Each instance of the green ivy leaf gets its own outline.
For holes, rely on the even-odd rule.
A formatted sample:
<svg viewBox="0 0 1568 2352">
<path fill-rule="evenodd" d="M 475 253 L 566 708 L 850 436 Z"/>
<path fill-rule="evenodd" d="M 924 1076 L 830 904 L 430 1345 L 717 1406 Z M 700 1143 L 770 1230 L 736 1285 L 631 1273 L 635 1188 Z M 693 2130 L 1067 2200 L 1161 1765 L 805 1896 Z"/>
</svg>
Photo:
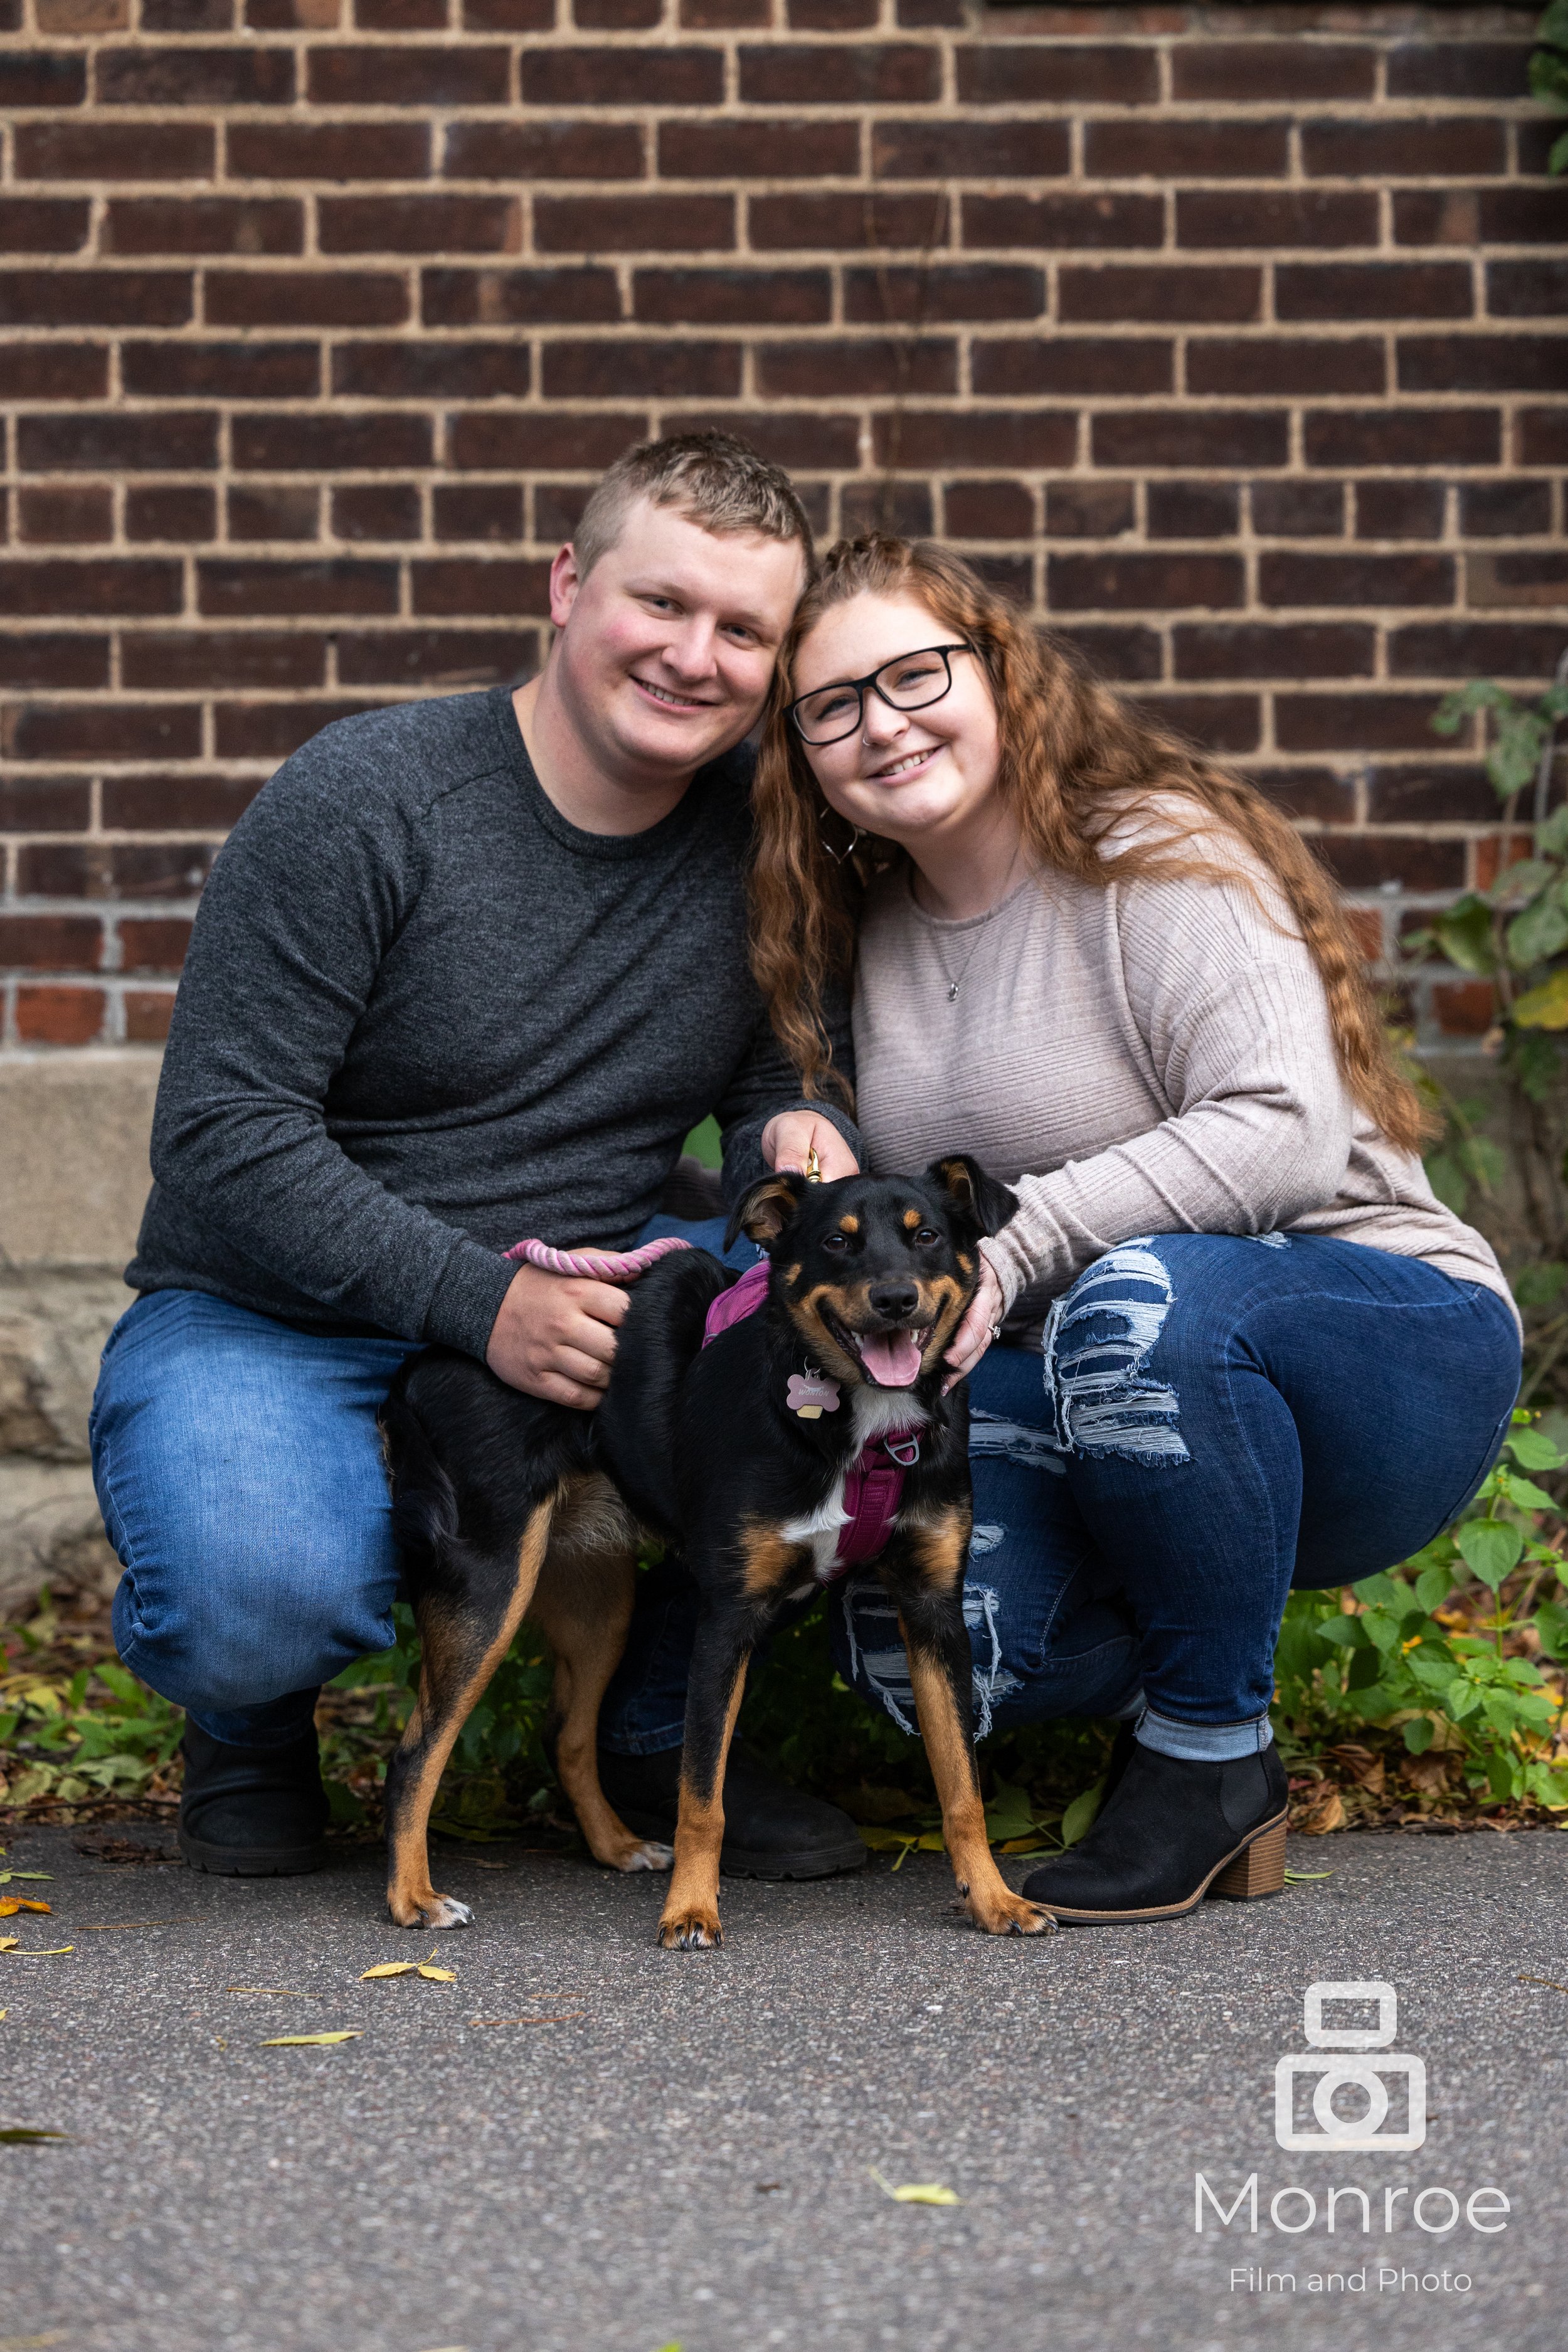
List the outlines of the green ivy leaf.
<svg viewBox="0 0 1568 2352">
<path fill-rule="evenodd" d="M 1495 1593 L 1517 1563 L 1524 1548 L 1522 1531 L 1509 1523 L 1494 1520 L 1479 1520 L 1468 1523 L 1458 1530 L 1457 1540 L 1460 1552 L 1478 1579 Z"/>
<path fill-rule="evenodd" d="M 1568 941 L 1568 914 L 1548 895 L 1543 894 L 1509 923 L 1504 936 L 1510 959 L 1517 969 L 1527 970 L 1553 957 Z"/>
<path fill-rule="evenodd" d="M 1404 1741 L 1407 1751 L 1414 1755 L 1423 1754 L 1431 1747 L 1435 1735 L 1434 1727 L 1429 1718 L 1424 1716 L 1417 1716 L 1407 1721 L 1404 1727 Z"/>
<path fill-rule="evenodd" d="M 1532 1619 L 1543 1654 L 1555 1661 L 1568 1663 L 1568 1608 L 1552 1601 L 1538 1605 Z"/>
<path fill-rule="evenodd" d="M 1414 1588 L 1420 1605 L 1429 1613 L 1435 1611 L 1448 1596 L 1455 1588 L 1455 1580 L 1450 1565 L 1439 1563 L 1423 1569 Z"/>
<path fill-rule="evenodd" d="M 1522 1468 L 1529 1470 L 1552 1470 L 1562 1467 L 1568 1459 L 1549 1436 L 1536 1429 L 1526 1429 L 1510 1433 L 1505 1441 L 1505 1449 Z M 1568 1266 L 1555 1270 L 1568 1278 Z"/>
<path fill-rule="evenodd" d="M 1492 911 L 1483 898 L 1469 893 L 1452 907 L 1435 916 L 1431 927 L 1446 957 L 1460 970 L 1485 976 L 1496 971 L 1498 961 L 1493 936 Z"/>
<path fill-rule="evenodd" d="M 1553 1498 L 1531 1480 L 1521 1476 L 1516 1473 L 1504 1471 L 1499 1481 L 1500 1490 L 1510 1503 L 1522 1509 L 1556 1511 L 1557 1506 Z"/>
<path fill-rule="evenodd" d="M 1526 1029 L 1537 1028 L 1554 1031 L 1568 1028 L 1568 966 L 1556 971 L 1545 982 L 1519 997 L 1512 1007 L 1511 1019 L 1516 1026 Z"/>
</svg>

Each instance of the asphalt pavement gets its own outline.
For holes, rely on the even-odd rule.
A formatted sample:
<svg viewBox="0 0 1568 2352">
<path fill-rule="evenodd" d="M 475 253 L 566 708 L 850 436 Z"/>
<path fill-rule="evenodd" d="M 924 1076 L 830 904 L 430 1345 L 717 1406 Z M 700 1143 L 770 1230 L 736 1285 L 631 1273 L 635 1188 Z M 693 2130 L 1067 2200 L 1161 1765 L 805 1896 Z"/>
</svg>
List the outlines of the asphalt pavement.
<svg viewBox="0 0 1568 2352">
<path fill-rule="evenodd" d="M 803 1886 L 725 1881 L 722 1950 L 667 1955 L 652 1940 L 663 1883 L 507 1848 L 440 1847 L 436 1883 L 475 1906 L 471 1930 L 408 1936 L 384 1918 L 376 1856 L 353 1853 L 310 1880 L 230 1881 L 84 1857 L 65 1830 L 17 1833 L 0 1866 L 54 1874 L 0 1890 L 49 1898 L 53 1912 L 0 1920 L 22 1948 L 0 1957 L 0 2127 L 59 2130 L 63 2141 L 0 2144 L 0 2352 L 934 2352 L 986 2342 L 1014 2352 L 1083 2352 L 1146 2342 L 1187 2352 L 1283 2345 L 1564 2351 L 1568 2338 L 1562 2209 L 1568 2168 L 1568 1833 L 1352 1836 L 1292 1841 L 1291 1866 L 1332 1874 L 1248 1906 L 1209 1902 L 1184 1922 L 994 1941 L 967 1928 L 940 1855 Z M 1331 2147 L 1279 2144 L 1277 2063 L 1304 2053 L 1303 1997 L 1311 1984 L 1383 1980 L 1397 1993 L 1396 2041 L 1370 2053 L 1384 2092 L 1336 2094 L 1335 2116 L 1388 2098 L 1377 2148 Z M 429 1955 L 457 1980 L 360 1979 L 366 1968 Z M 1427 2123 L 1417 2149 L 1408 2105 L 1412 2057 L 1426 2065 Z M 264 2047 L 273 2035 L 355 2030 L 338 2046 Z M 939 2184 L 960 2203 L 895 2202 L 889 2186 Z"/>
</svg>

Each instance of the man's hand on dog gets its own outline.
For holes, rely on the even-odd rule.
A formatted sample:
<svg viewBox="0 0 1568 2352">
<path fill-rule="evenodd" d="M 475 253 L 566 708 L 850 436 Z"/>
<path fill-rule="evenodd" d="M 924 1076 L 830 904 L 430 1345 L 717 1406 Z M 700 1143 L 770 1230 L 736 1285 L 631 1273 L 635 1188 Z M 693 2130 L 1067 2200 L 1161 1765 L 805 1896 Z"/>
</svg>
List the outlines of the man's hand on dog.
<svg viewBox="0 0 1568 2352">
<path fill-rule="evenodd" d="M 505 1295 L 487 1347 L 486 1362 L 499 1378 L 521 1391 L 555 1403 L 590 1411 L 598 1404 L 608 1381 L 616 1348 L 616 1331 L 631 1305 L 627 1291 L 614 1285 L 590 1279 L 560 1276 L 526 1265 L 518 1271 Z"/>
<path fill-rule="evenodd" d="M 805 1174 L 810 1150 L 816 1150 L 821 1181 L 833 1181 L 858 1172 L 858 1160 L 830 1120 L 807 1110 L 775 1115 L 763 1129 L 760 1145 L 764 1161 L 773 1170 L 791 1170 Z"/>
</svg>

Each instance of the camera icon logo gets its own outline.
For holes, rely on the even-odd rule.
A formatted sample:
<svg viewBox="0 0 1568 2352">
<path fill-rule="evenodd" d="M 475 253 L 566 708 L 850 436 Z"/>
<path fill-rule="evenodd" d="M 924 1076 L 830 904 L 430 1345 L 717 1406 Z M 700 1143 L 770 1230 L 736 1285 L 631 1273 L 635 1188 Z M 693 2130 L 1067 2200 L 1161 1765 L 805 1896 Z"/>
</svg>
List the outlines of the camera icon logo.
<svg viewBox="0 0 1568 2352">
<path fill-rule="evenodd" d="M 1275 2073 L 1276 2139 L 1280 2147 L 1295 2151 L 1415 2150 L 1423 2146 L 1426 2130 L 1426 2073 L 1423 2059 L 1390 2049 L 1396 2032 L 1397 1998 L 1394 1986 L 1382 1980 L 1317 1982 L 1306 1989 L 1303 2029 L 1311 2051 L 1280 2057 Z M 1377 2004 L 1377 2026 L 1334 2028 L 1324 2023 L 1325 2003 Z M 1310 2110 L 1316 2126 L 1298 2118 L 1299 2090 L 1310 2089 Z M 1341 2091 L 1348 2093 L 1345 2113 L 1335 2103 Z M 1381 2053 L 1376 2059 L 1353 2053 L 1373 2051 Z"/>
</svg>

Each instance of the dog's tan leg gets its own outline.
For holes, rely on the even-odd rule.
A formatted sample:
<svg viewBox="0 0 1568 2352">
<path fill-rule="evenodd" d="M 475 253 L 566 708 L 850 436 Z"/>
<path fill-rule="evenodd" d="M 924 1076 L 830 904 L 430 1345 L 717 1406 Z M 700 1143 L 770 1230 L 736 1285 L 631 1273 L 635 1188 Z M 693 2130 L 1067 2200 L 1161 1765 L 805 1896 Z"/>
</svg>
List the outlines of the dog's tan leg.
<svg viewBox="0 0 1568 2352">
<path fill-rule="evenodd" d="M 743 1693 L 748 1658 L 744 1651 L 721 1661 L 703 1654 L 700 1634 L 689 1685 L 687 1731 L 680 1781 L 673 1874 L 658 1927 L 658 1942 L 666 1948 L 703 1948 L 723 1941 L 718 1908 L 718 1888 L 724 1825 L 722 1793 L 729 1750 Z"/>
<path fill-rule="evenodd" d="M 943 1663 L 911 1643 L 906 1632 L 906 1644 L 921 1729 L 942 1808 L 944 1842 L 961 1895 L 975 1926 L 988 1932 L 1034 1934 L 1051 1930 L 1056 1924 L 1049 1914 L 1014 1892 L 1005 1884 L 990 1850 L 968 1722 L 962 1720 L 950 1674 Z M 963 1667 L 970 1672 L 966 1640 Z"/>
<path fill-rule="evenodd" d="M 472 1916 L 468 1906 L 435 1892 L 428 1874 L 427 1824 L 443 1770 L 465 1722 L 503 1657 L 529 1606 L 546 1551 L 554 1501 L 551 1497 L 534 1507 L 522 1532 L 510 1589 L 503 1584 L 490 1599 L 471 1589 L 454 1601 L 437 1591 L 425 1596 L 419 1609 L 422 1662 L 417 1699 L 387 1776 L 386 1803 L 389 1856 L 387 1903 L 393 1920 L 406 1928 L 465 1927 Z"/>
</svg>

